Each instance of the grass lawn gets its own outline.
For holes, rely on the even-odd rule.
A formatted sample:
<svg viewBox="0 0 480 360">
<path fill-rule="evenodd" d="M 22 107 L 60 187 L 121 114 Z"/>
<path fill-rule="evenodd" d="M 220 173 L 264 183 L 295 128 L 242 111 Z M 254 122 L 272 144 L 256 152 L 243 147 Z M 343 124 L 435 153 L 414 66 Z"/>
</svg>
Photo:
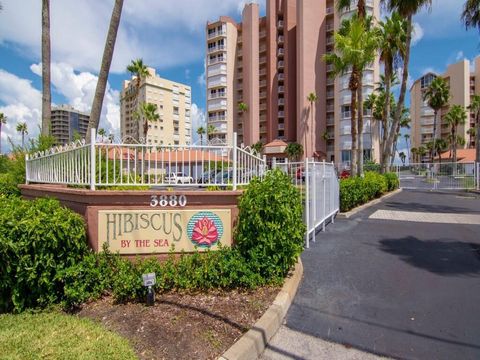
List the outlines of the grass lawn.
<svg viewBox="0 0 480 360">
<path fill-rule="evenodd" d="M 127 340 L 109 331 L 89 320 L 54 312 L 52 313 L 25 314 L 14 315 L 10 314 L 0 315 L 0 359 L 73 359 L 114 359 L 118 360 L 129 359 L 137 359 Z"/>
</svg>

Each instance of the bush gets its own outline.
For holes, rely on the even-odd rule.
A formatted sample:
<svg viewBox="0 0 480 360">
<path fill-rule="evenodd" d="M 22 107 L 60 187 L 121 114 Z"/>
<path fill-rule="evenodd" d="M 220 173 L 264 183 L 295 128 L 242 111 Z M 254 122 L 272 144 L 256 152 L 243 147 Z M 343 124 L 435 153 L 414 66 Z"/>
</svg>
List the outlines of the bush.
<svg viewBox="0 0 480 360">
<path fill-rule="evenodd" d="M 391 191 L 399 187 L 398 176 L 394 173 L 381 174 L 374 172 L 365 172 L 365 177 L 361 177 L 349 178 L 340 180 L 340 210 L 344 212 L 348 211 L 371 200 L 381 196 L 388 191 Z"/>
<path fill-rule="evenodd" d="M 365 172 L 375 172 L 380 173 L 381 169 L 381 165 L 370 160 L 371 161 L 365 161 L 364 164 L 363 168 Z"/>
<path fill-rule="evenodd" d="M 18 196 L 20 195 L 20 191 L 14 178 L 12 175 L 7 173 L 8 174 L 0 174 L 0 195 L 4 195 L 8 197 L 13 196 Z"/>
<path fill-rule="evenodd" d="M 290 176 L 277 169 L 267 173 L 263 180 L 253 179 L 239 201 L 239 217 L 235 235 L 236 244 L 241 254 L 252 267 L 265 279 L 283 278 L 295 263 L 303 248 L 305 228 L 302 215 L 303 210 L 299 191 L 292 185 Z"/>
<path fill-rule="evenodd" d="M 40 199 L 33 201 L 25 201 L 18 198 L 10 198 L 2 197 L 1 201 L 0 214 L 0 232 L 1 276 L 0 309 L 20 311 L 29 308 L 43 307 L 59 302 L 63 295 L 63 285 L 59 275 L 63 270 L 80 262 L 87 251 L 84 221 L 80 216 L 60 206 L 58 201 L 46 199 Z"/>
</svg>

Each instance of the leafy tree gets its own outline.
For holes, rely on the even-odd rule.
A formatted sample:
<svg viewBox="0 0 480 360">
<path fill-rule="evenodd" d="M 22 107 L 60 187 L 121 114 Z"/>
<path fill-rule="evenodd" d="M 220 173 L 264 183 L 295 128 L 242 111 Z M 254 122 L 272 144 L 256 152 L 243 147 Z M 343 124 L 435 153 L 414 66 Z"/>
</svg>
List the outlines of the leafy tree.
<svg viewBox="0 0 480 360">
<path fill-rule="evenodd" d="M 251 146 L 251 148 L 254 152 L 255 154 L 260 155 L 262 153 L 264 145 L 262 141 L 259 141 L 257 142 Z"/>
<path fill-rule="evenodd" d="M 157 104 L 142 102 L 139 109 L 136 113 L 139 123 L 142 122 L 144 143 L 147 144 L 147 136 L 150 122 L 154 122 L 158 121 L 160 117 L 157 111 Z"/>
<path fill-rule="evenodd" d="M 399 153 L 399 156 L 402 162 L 403 166 L 405 166 L 406 155 L 403 151 Z"/>
<path fill-rule="evenodd" d="M 106 130 L 104 128 L 100 128 L 98 131 L 98 135 L 100 135 L 103 143 L 104 140 L 104 136 L 106 136 Z"/>
<path fill-rule="evenodd" d="M 50 0 L 42 0 L 42 34 L 41 38 L 42 66 L 42 124 L 41 131 L 42 135 L 48 135 L 50 131 L 51 113 L 51 81 L 50 77 L 51 73 L 51 60 L 50 37 Z"/>
<path fill-rule="evenodd" d="M 17 132 L 21 133 L 22 139 L 22 149 L 26 148 L 24 147 L 25 143 L 24 141 L 25 139 L 25 135 L 28 134 L 28 131 L 26 122 L 21 122 L 23 123 L 17 123 L 16 130 Z"/>
<path fill-rule="evenodd" d="M 446 123 L 450 125 L 451 129 L 450 138 L 450 142 L 451 148 L 453 155 L 453 162 L 456 163 L 457 161 L 457 150 L 458 140 L 457 129 L 459 125 L 464 125 L 467 120 L 467 114 L 465 110 L 462 106 L 458 105 L 453 105 L 445 116 Z"/>
<path fill-rule="evenodd" d="M 127 67 L 127 71 L 129 71 L 132 76 L 136 78 L 135 83 L 135 91 L 132 96 L 135 100 L 135 106 L 137 115 L 139 111 L 141 111 L 140 107 L 139 98 L 139 93 L 140 89 L 141 81 L 150 76 L 148 68 L 143 62 L 141 58 L 132 61 Z M 140 133 L 139 122 L 137 122 L 137 140 L 139 139 Z"/>
<path fill-rule="evenodd" d="M 411 42 L 413 29 L 413 16 L 425 7 L 430 8 L 433 0 L 383 0 L 388 10 L 397 12 L 407 22 L 406 26 L 405 51 L 402 57 L 403 64 L 401 86 L 398 101 L 395 108 L 393 120 L 390 126 L 387 139 L 384 147 L 385 151 L 383 156 L 387 161 L 381 161 L 386 167 L 388 164 L 388 160 L 390 158 L 393 144 L 396 137 L 396 129 L 397 129 L 402 117 L 405 101 L 409 71 Z"/>
<path fill-rule="evenodd" d="M 352 71 L 349 83 L 349 89 L 351 93 L 351 101 L 350 105 L 351 111 L 352 160 L 352 176 L 363 171 L 363 143 L 361 140 L 357 150 L 357 133 L 362 139 L 363 125 L 362 121 L 358 121 L 358 131 L 357 128 L 357 110 L 360 117 L 363 116 L 363 102 L 360 90 L 360 99 L 358 90 L 362 88 L 361 75 L 363 70 L 375 60 L 376 52 L 379 40 L 376 32 L 372 31 L 369 24 L 370 20 L 365 21 L 354 15 L 351 19 L 343 21 L 341 27 L 338 32 L 334 34 L 336 52 L 331 54 L 324 55 L 324 60 L 328 63 L 333 65 L 334 69 L 334 75 L 343 75 L 349 71 Z"/>
<path fill-rule="evenodd" d="M 110 67 L 113 56 L 115 44 L 122 11 L 124 0 L 115 0 L 106 41 L 102 58 L 102 61 L 91 110 L 87 132 L 87 140 L 90 141 L 90 130 L 93 128 L 98 128 L 100 120 L 100 116 L 102 108 Z"/>
<path fill-rule="evenodd" d="M 461 17 L 462 22 L 465 24 L 466 29 L 474 28 L 476 27 L 480 30 L 480 0 L 466 0 Z"/>
<path fill-rule="evenodd" d="M 428 104 L 434 111 L 433 141 L 435 142 L 437 137 L 437 129 L 438 113 L 442 108 L 448 104 L 450 96 L 450 91 L 449 87 L 447 83 L 444 79 L 440 77 L 436 77 L 431 83 L 427 89 L 424 95 L 424 99 L 427 100 Z M 434 151 L 432 155 L 432 160 L 435 155 L 435 151 L 436 147 L 433 146 Z"/>
<path fill-rule="evenodd" d="M 201 145 L 203 145 L 203 136 L 206 132 L 205 128 L 201 126 L 198 129 L 197 127 L 197 131 L 196 131 L 199 136 L 200 134 Z"/>
<path fill-rule="evenodd" d="M 315 152 L 314 135 L 315 130 L 314 123 L 314 105 L 318 98 L 315 92 L 311 92 L 307 97 L 308 102 L 310 103 L 311 123 L 311 134 L 312 152 Z M 305 126 L 305 149 L 307 149 L 306 136 L 307 130 L 307 126 Z"/>
<path fill-rule="evenodd" d="M 426 144 L 426 148 L 428 149 L 430 156 L 433 162 L 434 156 L 434 154 L 438 154 L 439 158 L 439 162 L 441 165 L 442 159 L 441 154 L 447 150 L 448 148 L 448 144 L 446 140 L 442 138 L 441 138 L 434 141 L 430 141 Z"/>
<path fill-rule="evenodd" d="M 299 161 L 304 152 L 303 146 L 301 144 L 294 142 L 290 143 L 289 143 L 285 149 L 285 152 L 289 160 L 294 160 Z"/>
<path fill-rule="evenodd" d="M 207 127 L 206 131 L 208 139 L 210 139 L 212 135 L 216 133 L 216 131 L 217 131 L 215 126 L 211 124 L 210 123 Z"/>
<path fill-rule="evenodd" d="M 419 163 L 423 162 L 422 161 L 422 158 L 427 154 L 427 150 L 425 146 L 421 145 L 421 146 L 417 148 L 417 153 L 419 157 Z"/>
<path fill-rule="evenodd" d="M 471 99 L 471 103 L 468 109 L 475 114 L 475 141 L 476 157 L 476 161 L 480 163 L 480 95 L 474 95 Z"/>
<path fill-rule="evenodd" d="M 418 153 L 418 149 L 414 147 L 413 146 L 410 150 L 411 158 L 414 163 L 417 162 L 417 158 L 416 158 Z"/>
<path fill-rule="evenodd" d="M 0 112 L 0 156 L 2 151 L 1 148 L 1 138 L 2 126 L 7 123 L 7 117 L 4 115 L 5 114 Z"/>
</svg>

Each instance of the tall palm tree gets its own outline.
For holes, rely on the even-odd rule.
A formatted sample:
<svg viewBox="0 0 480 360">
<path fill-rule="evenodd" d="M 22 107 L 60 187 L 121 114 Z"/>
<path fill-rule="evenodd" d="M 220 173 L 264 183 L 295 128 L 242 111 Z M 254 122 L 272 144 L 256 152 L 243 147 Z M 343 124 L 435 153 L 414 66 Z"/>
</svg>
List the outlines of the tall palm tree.
<svg viewBox="0 0 480 360">
<path fill-rule="evenodd" d="M 408 134 L 404 134 L 404 138 L 406 142 L 407 148 L 407 154 L 410 154 L 410 147 L 409 143 L 410 135 Z M 410 157 L 409 160 L 410 162 Z"/>
<path fill-rule="evenodd" d="M 428 104 L 434 111 L 433 141 L 435 142 L 437 137 L 437 129 L 438 113 L 442 108 L 448 104 L 450 97 L 450 91 L 449 87 L 447 83 L 444 79 L 440 77 L 436 77 L 431 83 L 427 89 L 424 95 L 424 99 L 427 100 Z M 432 150 L 436 151 L 436 147 L 434 145 Z M 436 155 L 433 153 L 433 157 Z"/>
<path fill-rule="evenodd" d="M 470 102 L 469 110 L 475 114 L 475 137 L 476 161 L 480 163 L 480 95 L 474 95 L 471 99 L 471 104 Z"/>
<path fill-rule="evenodd" d="M 100 135 L 102 139 L 102 143 L 104 140 L 104 136 L 106 136 L 106 130 L 104 128 L 100 128 L 97 133 L 99 134 L 97 135 Z"/>
<path fill-rule="evenodd" d="M 450 137 L 451 143 L 451 148 L 453 155 L 453 162 L 456 163 L 457 161 L 457 148 L 458 142 L 457 129 L 459 125 L 464 125 L 467 120 L 467 114 L 464 107 L 457 105 L 453 105 L 448 112 L 445 117 L 446 123 L 450 125 L 451 129 Z"/>
<path fill-rule="evenodd" d="M 410 156 L 412 160 L 411 162 L 409 160 L 410 164 L 412 162 L 414 163 L 418 162 L 417 161 L 416 157 L 418 153 L 418 149 L 414 147 L 413 146 L 410 150 L 410 155 L 408 156 Z"/>
<path fill-rule="evenodd" d="M 378 37 L 373 31 L 369 30 L 364 21 L 355 16 L 350 19 L 343 21 L 340 29 L 334 36 L 336 53 L 333 53 L 324 55 L 324 60 L 328 63 L 333 65 L 334 69 L 334 75 L 343 75 L 351 69 L 352 73 L 349 82 L 349 89 L 351 93 L 351 101 L 350 105 L 351 111 L 352 161 L 352 177 L 356 174 L 361 174 L 362 168 L 362 160 L 359 165 L 357 162 L 358 155 L 357 148 L 357 133 L 362 137 L 363 124 L 359 124 L 359 128 L 357 132 L 358 91 L 361 85 L 361 81 L 359 77 L 361 70 L 374 61 L 378 42 Z M 359 108 L 364 108 L 362 103 Z M 361 156 L 363 161 L 363 153 Z"/>
<path fill-rule="evenodd" d="M 0 156 L 2 152 L 1 143 L 1 139 L 2 125 L 6 124 L 7 122 L 7 118 L 4 114 L 0 112 Z"/>
<path fill-rule="evenodd" d="M 384 64 L 384 74 L 383 81 L 385 85 L 384 88 L 385 95 L 384 99 L 389 99 L 391 94 L 391 88 L 397 67 L 400 62 L 405 56 L 406 49 L 405 49 L 407 33 L 407 22 L 395 11 L 384 21 L 379 21 L 380 45 L 380 59 Z M 382 136 L 382 142 L 380 151 L 382 164 L 385 164 L 388 159 L 384 158 L 385 146 L 387 142 L 388 132 L 388 126 L 385 126 Z M 385 125 L 388 125 L 392 103 L 386 100 L 383 105 L 383 116 Z"/>
<path fill-rule="evenodd" d="M 310 125 L 311 131 L 311 137 L 312 151 L 313 151 L 312 155 L 313 157 L 315 151 L 314 136 L 315 129 L 314 124 L 314 104 L 317 100 L 318 98 L 315 92 L 312 92 L 308 94 L 307 99 L 308 100 L 310 104 L 311 122 L 311 127 Z M 306 135 L 306 128 L 305 130 L 305 137 Z M 306 142 L 305 145 L 305 149 L 307 149 L 306 146 Z"/>
<path fill-rule="evenodd" d="M 140 106 L 139 99 L 141 81 L 146 78 L 150 76 L 147 65 L 143 63 L 143 59 L 139 58 L 140 59 L 132 60 L 131 62 L 127 67 L 127 71 L 129 71 L 134 78 L 135 76 L 135 91 L 132 96 L 135 100 L 134 108 L 135 108 L 137 112 L 142 110 L 138 107 Z M 138 139 L 140 136 L 139 122 L 137 122 L 137 128 L 136 130 L 137 134 Z"/>
<path fill-rule="evenodd" d="M 206 131 L 207 135 L 207 137 L 209 140 L 211 136 L 217 131 L 215 126 L 211 124 L 210 123 L 207 127 Z"/>
<path fill-rule="evenodd" d="M 290 160 L 295 160 L 299 161 L 299 160 L 304 153 L 304 149 L 302 145 L 298 143 L 294 142 L 288 144 L 285 149 L 285 153 L 289 159 Z"/>
<path fill-rule="evenodd" d="M 87 132 L 87 140 L 90 140 L 90 130 L 93 128 L 98 128 L 101 114 L 106 87 L 115 45 L 119 25 L 123 6 L 123 0 L 115 0 L 106 41 L 102 58 L 102 61 L 91 110 Z"/>
<path fill-rule="evenodd" d="M 421 163 L 423 158 L 427 153 L 427 150 L 425 146 L 422 145 L 417 148 L 418 162 Z"/>
<path fill-rule="evenodd" d="M 196 131 L 199 136 L 200 134 L 201 145 L 203 145 L 203 136 L 206 132 L 205 128 L 202 126 L 201 126 L 197 128 L 197 131 Z"/>
<path fill-rule="evenodd" d="M 446 151 L 448 148 L 448 144 L 446 140 L 442 138 L 439 139 L 437 139 L 433 145 L 434 147 L 435 145 L 435 152 L 437 152 L 439 157 L 439 161 L 440 165 L 442 161 L 442 156 L 441 158 L 442 153 Z"/>
<path fill-rule="evenodd" d="M 399 153 L 400 160 L 402 161 L 403 166 L 405 166 L 406 155 L 403 151 Z"/>
<path fill-rule="evenodd" d="M 51 60 L 50 37 L 50 0 L 42 0 L 42 38 L 41 42 L 42 62 L 42 126 L 41 131 L 42 135 L 49 135 L 50 130 L 51 112 L 51 81 L 50 77 L 51 69 Z"/>
<path fill-rule="evenodd" d="M 410 53 L 413 28 L 413 16 L 425 7 L 430 8 L 433 0 L 384 0 L 384 2 L 387 6 L 388 10 L 398 12 L 400 16 L 407 20 L 406 28 L 405 47 L 405 52 L 403 58 L 403 67 L 400 91 L 398 101 L 395 109 L 392 123 L 391 123 L 385 147 L 384 158 L 387 159 L 384 164 L 388 164 L 388 158 L 391 156 L 392 146 L 396 136 L 396 130 L 401 119 L 404 107 L 409 71 L 408 71 L 410 60 Z"/>
<path fill-rule="evenodd" d="M 480 0 L 466 0 L 463 11 L 461 17 L 462 21 L 465 25 L 466 29 L 477 27 L 480 32 Z"/>
<path fill-rule="evenodd" d="M 158 121 L 160 117 L 158 113 L 157 112 L 157 105 L 155 104 L 143 102 L 142 104 L 141 102 L 140 108 L 138 111 L 139 115 L 139 119 L 142 123 L 143 131 L 144 144 L 148 143 L 147 142 L 147 138 L 149 126 L 149 123 Z"/>
<path fill-rule="evenodd" d="M 258 141 L 258 142 L 252 145 L 251 148 L 254 152 L 255 154 L 260 155 L 263 150 L 264 145 L 262 141 Z"/>
<path fill-rule="evenodd" d="M 22 139 L 22 149 L 24 149 L 24 145 L 25 135 L 28 134 L 28 131 L 26 122 L 21 122 L 23 123 L 17 123 L 16 130 L 17 132 L 21 133 Z"/>
</svg>

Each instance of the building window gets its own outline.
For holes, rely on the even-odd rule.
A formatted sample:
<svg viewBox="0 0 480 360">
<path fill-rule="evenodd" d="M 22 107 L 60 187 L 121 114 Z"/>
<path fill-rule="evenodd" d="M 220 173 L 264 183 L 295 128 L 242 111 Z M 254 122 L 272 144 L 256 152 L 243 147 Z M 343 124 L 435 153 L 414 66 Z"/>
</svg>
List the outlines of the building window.
<svg viewBox="0 0 480 360">
<path fill-rule="evenodd" d="M 350 162 L 351 160 L 351 151 L 349 150 L 342 150 L 341 154 L 342 156 L 342 162 Z"/>
</svg>

